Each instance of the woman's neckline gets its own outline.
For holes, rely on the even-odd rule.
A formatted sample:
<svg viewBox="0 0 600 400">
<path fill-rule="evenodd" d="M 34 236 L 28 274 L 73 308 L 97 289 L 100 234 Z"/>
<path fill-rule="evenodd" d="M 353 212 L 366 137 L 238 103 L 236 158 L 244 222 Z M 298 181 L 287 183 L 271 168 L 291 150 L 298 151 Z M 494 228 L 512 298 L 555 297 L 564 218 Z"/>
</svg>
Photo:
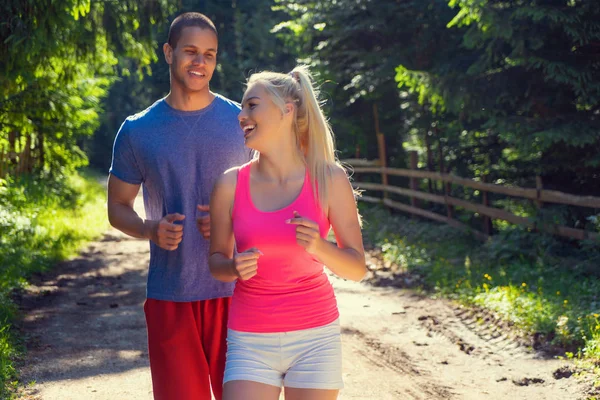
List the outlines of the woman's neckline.
<svg viewBox="0 0 600 400">
<path fill-rule="evenodd" d="M 269 210 L 265 211 L 258 208 L 252 198 L 251 187 L 251 174 L 253 162 L 248 167 L 248 171 L 247 190 L 248 200 L 252 208 L 256 211 L 262 213 L 268 214 L 272 214 L 282 212 L 287 210 L 296 204 L 306 189 L 309 179 L 308 172 L 308 168 L 305 167 L 305 171 L 303 183 L 300 190 L 298 194 L 289 204 L 274 210 Z"/>
</svg>

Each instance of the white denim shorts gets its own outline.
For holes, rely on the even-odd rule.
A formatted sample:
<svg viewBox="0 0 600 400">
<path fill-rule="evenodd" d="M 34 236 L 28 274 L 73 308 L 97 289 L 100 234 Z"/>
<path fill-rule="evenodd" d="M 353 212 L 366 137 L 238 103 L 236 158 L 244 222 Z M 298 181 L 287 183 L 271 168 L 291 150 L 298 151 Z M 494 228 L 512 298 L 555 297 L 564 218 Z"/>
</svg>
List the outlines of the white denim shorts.
<svg viewBox="0 0 600 400">
<path fill-rule="evenodd" d="M 342 357 L 340 324 L 338 319 L 326 326 L 297 331 L 278 333 L 254 333 L 242 332 L 229 329 L 227 340 L 227 355 L 224 378 L 224 383 L 236 380 L 244 380 L 257 382 L 279 387 L 283 387 L 310 389 L 343 389 L 342 372 Z"/>
</svg>

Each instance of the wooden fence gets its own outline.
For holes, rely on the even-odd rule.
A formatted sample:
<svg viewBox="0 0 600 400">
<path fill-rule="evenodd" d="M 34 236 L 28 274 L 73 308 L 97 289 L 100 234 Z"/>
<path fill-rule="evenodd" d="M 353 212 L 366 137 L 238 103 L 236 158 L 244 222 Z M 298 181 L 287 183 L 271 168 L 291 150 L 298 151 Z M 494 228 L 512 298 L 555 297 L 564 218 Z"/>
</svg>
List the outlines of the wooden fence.
<svg viewBox="0 0 600 400">
<path fill-rule="evenodd" d="M 410 169 L 389 168 L 379 160 L 351 159 L 341 161 L 350 166 L 356 174 L 380 174 L 382 183 L 354 182 L 355 187 L 365 190 L 382 192 L 382 196 L 363 195 L 360 200 L 373 203 L 381 203 L 388 207 L 448 224 L 456 227 L 471 230 L 479 239 L 486 240 L 492 232 L 491 222 L 494 218 L 527 227 L 537 231 L 542 231 L 565 237 L 582 240 L 587 239 L 600 240 L 600 234 L 579 229 L 553 224 L 544 223 L 525 217 L 516 215 L 508 211 L 491 206 L 488 193 L 495 193 L 532 200 L 540 208 L 545 202 L 600 209 L 600 197 L 588 196 L 578 196 L 556 191 L 543 189 L 542 181 L 538 177 L 536 188 L 512 187 L 478 181 L 457 176 L 452 174 L 421 170 L 417 170 L 417 152 L 410 152 Z M 455 206 L 483 215 L 483 231 L 474 230 L 454 218 Z M 453 184 L 478 190 L 482 193 L 482 202 L 478 204 L 451 196 L 451 188 Z M 418 191 L 420 178 L 443 182 L 443 195 Z M 446 216 L 419 207 L 419 199 L 446 205 Z M 398 176 L 410 178 L 410 188 L 388 185 L 388 176 Z M 388 195 L 390 193 L 410 197 L 410 205 L 391 200 Z"/>
</svg>

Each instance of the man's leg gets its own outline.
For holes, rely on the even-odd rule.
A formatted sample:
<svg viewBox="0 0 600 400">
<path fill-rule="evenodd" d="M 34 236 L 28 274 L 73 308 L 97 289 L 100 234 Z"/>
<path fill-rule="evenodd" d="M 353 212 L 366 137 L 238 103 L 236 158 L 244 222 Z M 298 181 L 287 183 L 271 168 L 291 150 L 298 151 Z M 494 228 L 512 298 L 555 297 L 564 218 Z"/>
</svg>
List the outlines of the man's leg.
<svg viewBox="0 0 600 400">
<path fill-rule="evenodd" d="M 231 298 L 219 298 L 200 302 L 201 312 L 202 317 L 201 324 L 201 329 L 204 349 L 210 372 L 210 377 L 212 389 L 216 400 L 221 400 L 223 391 L 223 382 L 226 354 L 227 325 L 229 309 Z"/>
<path fill-rule="evenodd" d="M 148 332 L 149 354 L 154 396 L 154 400 L 210 400 L 209 369 L 203 349 L 197 323 L 196 303 L 163 301 L 151 299 L 147 299 L 144 307 Z"/>
</svg>

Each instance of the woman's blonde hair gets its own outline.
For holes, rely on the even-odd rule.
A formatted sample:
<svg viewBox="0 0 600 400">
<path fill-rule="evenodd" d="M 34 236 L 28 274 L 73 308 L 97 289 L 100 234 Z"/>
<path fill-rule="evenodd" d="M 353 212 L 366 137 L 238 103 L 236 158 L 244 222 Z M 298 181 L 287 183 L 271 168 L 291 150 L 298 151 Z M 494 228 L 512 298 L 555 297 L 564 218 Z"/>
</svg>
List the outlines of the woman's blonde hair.
<svg viewBox="0 0 600 400">
<path fill-rule="evenodd" d="M 319 92 L 313 85 L 313 78 L 307 66 L 297 66 L 288 74 L 265 71 L 251 75 L 248 81 L 248 88 L 256 84 L 261 84 L 271 96 L 273 102 L 284 112 L 286 103 L 294 103 L 295 115 L 293 127 L 299 151 L 309 170 L 313 190 L 321 207 L 325 208 L 330 177 L 334 166 L 341 166 L 336 156 L 334 137 L 331 127 L 324 115 L 319 98 Z"/>
</svg>

